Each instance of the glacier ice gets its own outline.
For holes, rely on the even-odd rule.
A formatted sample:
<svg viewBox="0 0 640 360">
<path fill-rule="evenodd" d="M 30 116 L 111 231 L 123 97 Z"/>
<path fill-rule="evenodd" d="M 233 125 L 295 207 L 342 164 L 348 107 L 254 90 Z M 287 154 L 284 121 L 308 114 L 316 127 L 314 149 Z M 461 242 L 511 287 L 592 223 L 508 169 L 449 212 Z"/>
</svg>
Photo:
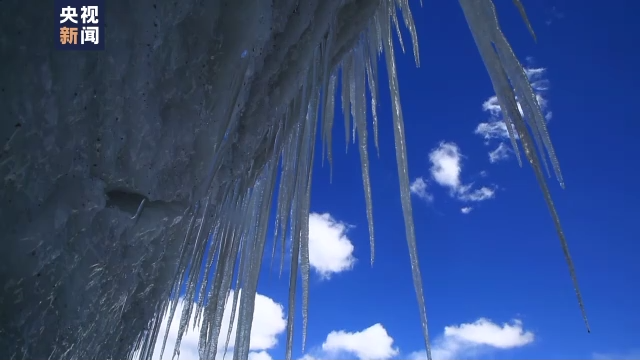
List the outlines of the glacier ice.
<svg viewBox="0 0 640 360">
<path fill-rule="evenodd" d="M 373 263 L 374 234 L 366 116 L 370 109 L 377 153 L 379 132 L 378 61 L 385 61 L 391 95 L 393 129 L 407 242 L 423 333 L 429 355 L 427 318 L 413 225 L 403 121 L 392 34 L 400 35 L 400 16 L 409 32 L 416 65 L 420 65 L 417 35 L 408 0 L 266 1 L 113 1 L 107 8 L 107 52 L 76 54 L 51 51 L 50 15 L 19 0 L 8 0 L 0 14 L 0 53 L 6 64 L 0 70 L 3 95 L 0 99 L 1 132 L 5 141 L 0 166 L 2 178 L 0 220 L 5 247 L 0 258 L 0 279 L 4 286 L 0 298 L 0 358 L 151 359 L 156 341 L 166 341 L 159 324 L 165 315 L 180 317 L 178 343 L 188 326 L 201 325 L 199 357 L 212 359 L 220 348 L 233 347 L 234 358 L 247 359 L 254 304 L 272 204 L 276 191 L 274 248 L 284 259 L 286 239 L 292 242 L 286 349 L 287 359 L 292 356 L 298 269 L 301 273 L 303 341 L 306 333 L 309 290 L 308 219 L 316 134 L 320 122 L 323 153 L 332 167 L 335 93 L 339 88 L 347 145 L 357 134 Z M 458 0 L 500 102 L 513 144 L 519 139 L 549 207 L 567 261 L 585 324 L 587 320 L 568 248 L 543 173 L 548 160 L 562 186 L 562 174 L 537 100 L 518 60 L 501 31 L 492 0 Z M 235 343 L 217 344 L 225 306 L 232 306 L 231 318 L 239 318 Z M 530 32 L 536 38 L 520 0 L 514 0 Z M 184 294 L 185 306 L 178 315 L 178 294 Z M 523 117 L 518 110 L 516 96 L 522 105 Z"/>
</svg>

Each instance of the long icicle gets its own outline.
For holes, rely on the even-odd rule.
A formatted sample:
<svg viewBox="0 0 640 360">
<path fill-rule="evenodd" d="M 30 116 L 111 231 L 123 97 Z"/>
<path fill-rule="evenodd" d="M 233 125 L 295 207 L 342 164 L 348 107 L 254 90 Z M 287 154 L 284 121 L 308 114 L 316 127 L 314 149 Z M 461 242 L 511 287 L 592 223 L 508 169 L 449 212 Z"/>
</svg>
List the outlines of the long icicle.
<svg viewBox="0 0 640 360">
<path fill-rule="evenodd" d="M 407 241 L 409 249 L 412 275 L 415 290 L 418 302 L 422 327 L 426 350 L 428 360 L 431 360 L 431 350 L 429 337 L 425 302 L 424 298 L 422 280 L 418 257 L 410 194 L 408 173 L 407 168 L 406 149 L 403 117 L 400 102 L 399 86 L 398 84 L 393 43 L 388 19 L 389 15 L 389 8 L 382 8 L 382 19 L 381 24 L 383 27 L 385 56 L 390 89 L 393 114 L 394 134 L 396 149 L 396 157 L 400 186 L 402 208 L 405 222 L 405 228 Z"/>
</svg>

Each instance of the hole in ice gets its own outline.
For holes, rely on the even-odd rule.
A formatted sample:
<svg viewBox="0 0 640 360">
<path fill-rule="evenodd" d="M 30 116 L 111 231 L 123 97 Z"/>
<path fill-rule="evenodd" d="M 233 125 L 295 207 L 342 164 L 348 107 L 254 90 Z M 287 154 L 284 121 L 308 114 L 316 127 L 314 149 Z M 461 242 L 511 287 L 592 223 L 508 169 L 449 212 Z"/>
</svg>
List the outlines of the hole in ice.
<svg viewBox="0 0 640 360">
<path fill-rule="evenodd" d="M 117 208 L 122 211 L 128 213 L 132 218 L 138 215 L 138 211 L 143 201 L 147 199 L 146 197 L 140 194 L 128 191 L 121 189 L 115 189 L 106 192 L 107 199 L 106 206 L 109 207 L 113 207 Z"/>
</svg>

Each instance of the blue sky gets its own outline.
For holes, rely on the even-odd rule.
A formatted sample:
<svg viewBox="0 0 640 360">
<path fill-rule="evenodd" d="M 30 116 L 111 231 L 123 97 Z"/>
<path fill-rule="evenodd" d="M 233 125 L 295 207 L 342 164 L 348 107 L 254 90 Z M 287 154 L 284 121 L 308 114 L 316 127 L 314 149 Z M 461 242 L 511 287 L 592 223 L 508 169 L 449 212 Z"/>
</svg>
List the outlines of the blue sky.
<svg viewBox="0 0 640 360">
<path fill-rule="evenodd" d="M 519 167 L 500 130 L 499 114 L 490 98 L 494 95 L 489 78 L 456 1 L 426 1 L 423 8 L 411 1 L 420 43 L 421 67 L 417 69 L 410 51 L 403 55 L 397 46 L 397 64 L 405 122 L 410 177 L 413 182 L 413 211 L 434 355 L 445 358 L 571 358 L 616 359 L 640 357 L 640 312 L 633 305 L 640 304 L 639 232 L 632 220 L 638 217 L 637 164 L 638 151 L 633 145 L 640 128 L 630 108 L 638 99 L 640 51 L 631 45 L 639 43 L 637 19 L 640 3 L 612 1 L 605 4 L 585 0 L 580 6 L 561 0 L 524 1 L 539 41 L 534 43 L 512 2 L 496 2 L 504 31 L 517 54 L 527 66 L 550 119 L 548 124 L 566 183 L 564 191 L 553 178 L 549 183 L 574 259 L 592 331 L 587 335 L 554 227 L 530 166 Z M 322 169 L 318 142 L 311 201 L 310 238 L 313 270 L 306 351 L 301 352 L 300 321 L 295 322 L 294 358 L 323 359 L 419 358 L 424 348 L 409 261 L 399 193 L 385 66 L 380 70 L 380 158 L 370 142 L 370 164 L 376 237 L 376 259 L 373 269 L 369 264 L 368 231 L 358 149 L 352 144 L 344 155 L 344 130 L 341 120 L 334 127 L 334 163 L 332 184 L 327 163 Z M 267 259 L 260 283 L 254 324 L 253 359 L 283 358 L 288 279 L 269 272 Z M 405 43 L 410 39 L 403 27 Z M 336 118 L 343 118 L 338 108 Z"/>
</svg>

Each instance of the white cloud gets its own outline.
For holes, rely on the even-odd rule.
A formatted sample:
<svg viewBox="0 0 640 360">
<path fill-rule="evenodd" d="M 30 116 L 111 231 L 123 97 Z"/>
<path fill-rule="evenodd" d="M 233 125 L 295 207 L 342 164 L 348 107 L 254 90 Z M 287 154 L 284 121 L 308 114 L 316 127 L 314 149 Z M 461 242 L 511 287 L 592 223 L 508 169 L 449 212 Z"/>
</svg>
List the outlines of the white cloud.
<svg viewBox="0 0 640 360">
<path fill-rule="evenodd" d="M 417 177 L 410 185 L 410 191 L 411 193 L 428 202 L 434 201 L 433 200 L 433 196 L 429 193 L 427 191 L 427 184 L 425 180 L 421 177 Z"/>
<path fill-rule="evenodd" d="M 328 334 L 326 339 L 322 346 L 323 352 L 330 357 L 339 354 L 348 354 L 364 360 L 388 359 L 398 354 L 398 349 L 393 346 L 394 339 L 388 334 L 386 330 L 381 324 L 377 323 L 368 328 L 358 332 L 334 331 Z"/>
<path fill-rule="evenodd" d="M 321 360 L 309 354 L 305 354 L 304 356 L 298 359 L 299 360 Z"/>
<path fill-rule="evenodd" d="M 451 188 L 453 190 L 457 190 L 460 186 L 461 160 L 461 155 L 458 146 L 454 143 L 441 142 L 438 147 L 429 154 L 429 159 L 432 164 L 431 169 L 431 174 L 433 178 L 439 185 Z"/>
<path fill-rule="evenodd" d="M 250 352 L 249 355 L 248 360 L 272 360 L 272 357 L 265 351 L 261 351 L 259 352 Z M 198 359 L 193 359 L 196 360 Z"/>
<path fill-rule="evenodd" d="M 278 342 L 278 336 L 285 330 L 286 324 L 283 306 L 270 298 L 260 294 L 256 294 L 254 313 L 251 334 L 249 360 L 271 360 L 270 356 L 265 350 L 274 348 Z M 180 345 L 180 359 L 190 360 L 199 359 L 198 348 L 198 343 L 200 335 L 200 323 L 194 327 L 195 313 L 191 318 Z M 163 357 L 170 360 L 172 358 L 179 327 L 182 310 L 185 302 L 179 301 L 176 311 L 169 328 L 169 332 Z M 217 359 L 223 359 L 224 348 L 230 323 L 233 300 L 233 289 L 227 299 L 227 306 L 223 314 L 222 326 L 218 342 L 218 350 Z M 152 359 L 159 360 L 164 336 L 167 326 L 169 314 L 166 314 L 162 322 Z M 223 360 L 229 360 L 233 357 L 233 347 L 236 335 L 236 329 L 238 321 L 238 310 L 236 315 L 227 353 Z M 243 297 L 241 292 L 239 298 Z"/>
<path fill-rule="evenodd" d="M 471 201 L 475 202 L 484 201 L 495 197 L 495 190 L 488 187 L 482 187 L 472 191 L 470 190 L 466 190 L 459 195 L 459 199 L 466 201 Z"/>
<path fill-rule="evenodd" d="M 461 209 L 461 213 L 464 214 L 468 214 L 474 209 L 471 207 L 464 207 L 462 208 Z"/>
<path fill-rule="evenodd" d="M 478 353 L 494 350 L 501 350 L 521 347 L 529 344 L 533 342 L 535 337 L 533 333 L 529 331 L 524 331 L 521 320 L 515 320 L 510 323 L 505 323 L 501 325 L 494 323 L 490 320 L 485 318 L 481 318 L 472 323 L 466 323 L 445 327 L 444 334 L 435 340 L 432 347 L 432 358 L 435 360 L 444 360 L 461 359 L 477 357 Z M 410 353 L 409 358 L 413 360 L 422 360 L 426 359 L 426 354 L 424 351 Z"/>
<path fill-rule="evenodd" d="M 505 121 L 500 120 L 498 121 L 492 121 L 480 123 L 475 130 L 475 134 L 481 135 L 485 140 L 496 139 L 508 139 L 509 137 Z M 493 100 L 497 101 L 497 97 L 493 97 L 486 101 L 489 102 Z"/>
<path fill-rule="evenodd" d="M 333 274 L 338 273 L 352 269 L 356 260 L 353 255 L 354 247 L 347 235 L 349 225 L 335 219 L 328 213 L 323 214 L 311 213 L 309 216 L 309 259 L 311 267 L 323 278 L 328 278 Z"/>
<path fill-rule="evenodd" d="M 490 163 L 494 163 L 508 159 L 510 156 L 511 149 L 503 142 L 501 142 L 497 148 L 489 153 L 489 157 Z"/>
<path fill-rule="evenodd" d="M 487 146 L 491 140 L 500 140 L 501 142 L 497 148 L 489 153 L 490 162 L 495 163 L 501 160 L 506 160 L 509 156 L 509 150 L 504 142 L 509 139 L 507 127 L 504 121 L 502 112 L 496 95 L 493 95 L 482 104 L 483 111 L 490 113 L 490 117 L 488 121 L 480 123 L 476 128 L 474 133 L 481 136 L 485 139 Z M 546 78 L 546 68 L 538 68 L 530 67 L 524 69 L 534 91 L 538 102 L 546 120 L 550 121 L 552 117 L 552 113 L 548 108 L 548 102 L 546 96 L 546 92 L 549 88 L 549 82 Z M 523 115 L 523 111 L 519 102 L 517 104 L 519 112 Z M 514 128 L 514 135 L 518 138 L 517 134 Z"/>
<path fill-rule="evenodd" d="M 449 142 L 441 142 L 437 148 L 431 151 L 429 155 L 429 159 L 432 165 L 430 169 L 432 177 L 439 185 L 449 188 L 451 196 L 463 201 L 482 201 L 494 198 L 495 192 L 492 188 L 484 187 L 478 189 L 472 189 L 474 184 L 463 184 L 460 178 L 462 170 L 462 166 L 461 162 L 462 156 L 459 148 L 455 143 Z"/>
<path fill-rule="evenodd" d="M 449 360 L 475 358 L 478 354 L 526 346 L 534 341 L 535 337 L 531 331 L 524 330 L 522 322 L 514 319 L 511 323 L 497 324 L 486 318 L 480 318 L 474 322 L 444 327 L 444 332 L 433 341 L 432 352 L 432 360 Z M 394 340 L 380 323 L 358 332 L 332 331 L 327 337 L 320 350 L 315 353 L 305 355 L 298 360 L 314 360 L 344 358 L 371 359 L 390 359 L 396 357 L 400 352 L 398 348 L 393 346 Z M 401 357 L 415 360 L 426 360 L 426 351 L 417 351 Z"/>
</svg>

